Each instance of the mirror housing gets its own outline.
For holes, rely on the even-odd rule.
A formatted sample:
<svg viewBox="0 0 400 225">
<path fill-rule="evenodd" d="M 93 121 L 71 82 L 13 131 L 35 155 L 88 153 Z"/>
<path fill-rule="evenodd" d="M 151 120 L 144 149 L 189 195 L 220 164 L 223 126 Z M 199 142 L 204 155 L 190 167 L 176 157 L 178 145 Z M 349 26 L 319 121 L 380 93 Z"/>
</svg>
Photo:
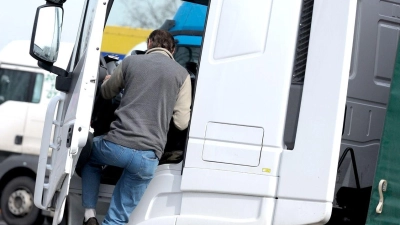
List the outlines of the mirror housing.
<svg viewBox="0 0 400 225">
<path fill-rule="evenodd" d="M 61 32 L 63 16 L 63 8 L 59 5 L 48 3 L 45 5 L 43 5 L 37 8 L 33 30 L 31 40 L 30 51 L 30 55 L 34 58 L 40 61 L 52 64 L 57 61 L 58 53 L 60 44 Z"/>
<path fill-rule="evenodd" d="M 63 18 L 63 11 L 62 4 L 67 0 L 47 0 L 46 4 L 38 7 L 36 13 L 35 20 L 33 28 L 29 53 L 34 58 L 38 60 L 38 66 L 41 68 L 57 75 L 56 82 L 56 89 L 64 92 L 68 92 L 71 85 L 72 78 L 67 71 L 61 68 L 52 65 L 57 61 L 60 45 L 61 33 Z"/>
<path fill-rule="evenodd" d="M 51 2 L 57 4 L 61 4 L 61 5 L 67 1 L 65 0 L 46 0 L 47 2 Z"/>
<path fill-rule="evenodd" d="M 210 0 L 184 0 L 182 1 L 190 2 L 203 5 L 208 6 L 209 6 L 209 4 Z"/>
</svg>

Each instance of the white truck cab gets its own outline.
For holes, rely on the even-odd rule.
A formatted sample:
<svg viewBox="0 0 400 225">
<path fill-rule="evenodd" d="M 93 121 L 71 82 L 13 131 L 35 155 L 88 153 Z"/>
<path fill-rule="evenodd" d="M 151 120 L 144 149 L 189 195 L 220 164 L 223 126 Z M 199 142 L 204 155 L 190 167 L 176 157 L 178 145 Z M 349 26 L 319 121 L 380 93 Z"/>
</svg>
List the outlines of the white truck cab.
<svg viewBox="0 0 400 225">
<path fill-rule="evenodd" d="M 29 52 L 30 41 L 13 41 L 0 51 L 0 159 L 0 186 L 2 215 L 5 221 L 9 224 L 34 224 L 42 219 L 42 212 L 34 206 L 33 202 L 34 182 L 36 175 L 37 163 L 42 135 L 46 109 L 50 99 L 59 93 L 55 88 L 55 81 L 56 75 L 49 72 L 38 67 L 37 61 L 30 57 Z M 71 53 L 73 45 L 69 43 L 62 43 L 60 51 L 66 57 L 60 57 L 57 64 L 63 67 L 67 66 L 69 57 L 67 55 Z M 27 198 L 22 204 L 20 202 L 22 198 Z"/>
<path fill-rule="evenodd" d="M 181 149 L 166 147 L 165 154 L 179 150 L 185 156 L 176 161 L 163 160 L 141 201 L 130 217 L 129 224 L 156 225 L 252 225 L 271 224 L 282 225 L 331 223 L 330 218 L 358 223 L 359 213 L 356 220 L 347 216 L 349 207 L 339 200 L 336 190 L 346 185 L 352 187 L 348 157 L 345 179 L 338 172 L 339 155 L 347 148 L 361 149 L 356 155 L 363 157 L 363 188 L 372 186 L 374 172 L 366 170 L 376 163 L 385 114 L 388 92 L 394 70 L 386 69 L 394 66 L 398 36 L 398 4 L 392 1 L 322 0 L 285 1 L 277 0 L 193 0 L 189 2 L 207 7 L 205 29 L 192 31 L 193 36 L 199 33 L 199 60 L 193 61 L 199 69 L 194 74 L 194 97 L 190 126 L 183 140 L 169 134 L 168 141 L 184 143 Z M 99 60 L 104 26 L 112 13 L 121 13 L 121 1 L 105 0 L 86 0 L 74 49 L 68 68 L 64 70 L 53 66 L 57 58 L 62 8 L 67 1 L 48 0 L 46 4 L 38 8 L 32 40 L 31 55 L 38 60 L 41 67 L 58 74 L 56 85 L 61 94 L 51 99 L 47 110 L 36 183 L 35 205 L 42 209 L 55 211 L 54 224 L 59 224 L 65 211 L 70 225 L 82 220 L 83 212 L 81 205 L 81 178 L 74 168 L 90 154 L 90 127 L 96 108 L 96 93 L 106 66 L 103 59 Z M 104 173 L 111 169 L 111 178 L 106 176 L 101 185 L 97 210 L 99 220 L 106 213 L 118 173 L 107 166 Z M 193 59 L 194 49 L 180 31 L 173 30 L 174 22 L 168 22 L 167 26 L 181 47 L 188 49 L 180 53 Z M 53 150 L 51 160 L 47 159 L 49 146 Z M 367 218 L 363 210 L 360 214 L 364 223 Z M 360 190 L 358 174 L 355 169 L 357 186 Z M 363 49 L 378 49 L 375 53 Z M 336 209 L 345 214 L 335 215 Z M 52 28 L 44 32 L 40 27 Z M 376 95 L 370 94 L 367 90 L 374 90 Z M 376 65 L 371 69 L 365 69 L 370 65 Z"/>
</svg>

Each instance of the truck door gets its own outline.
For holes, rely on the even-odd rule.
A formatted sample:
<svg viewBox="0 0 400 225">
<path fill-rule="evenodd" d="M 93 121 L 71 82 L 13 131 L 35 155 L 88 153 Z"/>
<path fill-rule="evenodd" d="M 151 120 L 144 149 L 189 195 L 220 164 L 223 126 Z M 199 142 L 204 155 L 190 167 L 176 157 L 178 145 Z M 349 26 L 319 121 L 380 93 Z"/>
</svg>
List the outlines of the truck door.
<svg viewBox="0 0 400 225">
<path fill-rule="evenodd" d="M 43 209 L 55 211 L 53 224 L 57 224 L 61 221 L 71 178 L 81 149 L 86 143 L 90 124 L 90 120 L 97 81 L 100 53 L 100 49 L 108 1 L 87 0 L 84 5 L 83 15 L 73 53 L 70 61 L 67 78 L 60 75 L 56 78 L 64 81 L 57 81 L 56 88 L 58 84 L 62 89 L 67 88 L 64 92 L 51 99 L 47 110 L 41 146 L 35 192 L 35 205 Z M 49 22 L 40 21 L 40 15 L 36 24 L 40 28 L 42 22 L 45 24 Z M 50 10 L 41 10 L 38 12 L 46 14 L 53 12 Z M 51 160 L 47 157 L 49 149 L 52 149 Z M 50 140 L 53 125 L 54 129 L 53 140 Z M 47 15 L 43 18 L 52 18 L 57 16 L 51 15 Z M 45 177 L 48 173 L 48 178 L 45 183 Z M 70 88 L 67 84 L 71 82 Z M 54 8 L 56 11 L 61 9 Z"/>
<path fill-rule="evenodd" d="M 394 72 L 390 89 L 389 99 L 382 138 L 380 148 L 376 172 L 375 175 L 368 213 L 367 223 L 368 225 L 377 224 L 383 225 L 388 224 L 397 224 L 400 222 L 399 215 L 399 206 L 400 180 L 398 170 L 398 164 L 400 157 L 398 150 L 400 146 L 400 139 L 398 138 L 400 130 L 400 122 L 399 118 L 400 110 L 400 49 L 398 44 L 397 57 Z"/>
</svg>

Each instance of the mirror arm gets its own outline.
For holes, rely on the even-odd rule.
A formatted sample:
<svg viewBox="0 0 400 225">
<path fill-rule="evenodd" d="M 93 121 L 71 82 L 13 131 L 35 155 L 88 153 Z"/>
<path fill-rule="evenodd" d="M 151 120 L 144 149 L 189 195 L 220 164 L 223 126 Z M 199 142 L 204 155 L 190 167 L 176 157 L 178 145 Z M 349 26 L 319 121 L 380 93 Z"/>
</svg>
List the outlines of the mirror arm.
<svg viewBox="0 0 400 225">
<path fill-rule="evenodd" d="M 44 62 L 42 61 L 38 61 L 38 65 L 39 67 L 57 75 L 58 75 L 56 78 L 55 88 L 60 91 L 67 93 L 68 93 L 71 86 L 72 81 L 72 77 L 70 75 L 67 71 L 61 68 L 54 66 L 52 65 L 54 64 Z"/>
<path fill-rule="evenodd" d="M 70 74 L 67 71 L 61 68 L 55 66 L 54 67 L 52 63 L 47 63 L 42 61 L 38 61 L 38 65 L 39 67 L 48 71 L 55 74 L 60 76 L 64 76 L 66 77 Z"/>
</svg>

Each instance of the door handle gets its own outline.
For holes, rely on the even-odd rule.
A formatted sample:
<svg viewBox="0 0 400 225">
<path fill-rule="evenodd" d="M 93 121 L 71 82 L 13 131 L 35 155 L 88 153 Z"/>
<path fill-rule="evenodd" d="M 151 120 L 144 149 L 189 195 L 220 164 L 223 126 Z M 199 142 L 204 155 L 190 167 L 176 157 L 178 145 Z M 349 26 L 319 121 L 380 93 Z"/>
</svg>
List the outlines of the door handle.
<svg viewBox="0 0 400 225">
<path fill-rule="evenodd" d="M 376 208 L 376 213 L 381 214 L 383 209 L 384 200 L 383 191 L 384 193 L 387 189 L 387 181 L 382 179 L 379 183 L 378 188 L 379 195 L 380 199 L 379 197 L 379 202 Z"/>
<path fill-rule="evenodd" d="M 16 135 L 14 141 L 15 145 L 22 145 L 23 140 L 23 136 L 19 135 Z"/>
</svg>

